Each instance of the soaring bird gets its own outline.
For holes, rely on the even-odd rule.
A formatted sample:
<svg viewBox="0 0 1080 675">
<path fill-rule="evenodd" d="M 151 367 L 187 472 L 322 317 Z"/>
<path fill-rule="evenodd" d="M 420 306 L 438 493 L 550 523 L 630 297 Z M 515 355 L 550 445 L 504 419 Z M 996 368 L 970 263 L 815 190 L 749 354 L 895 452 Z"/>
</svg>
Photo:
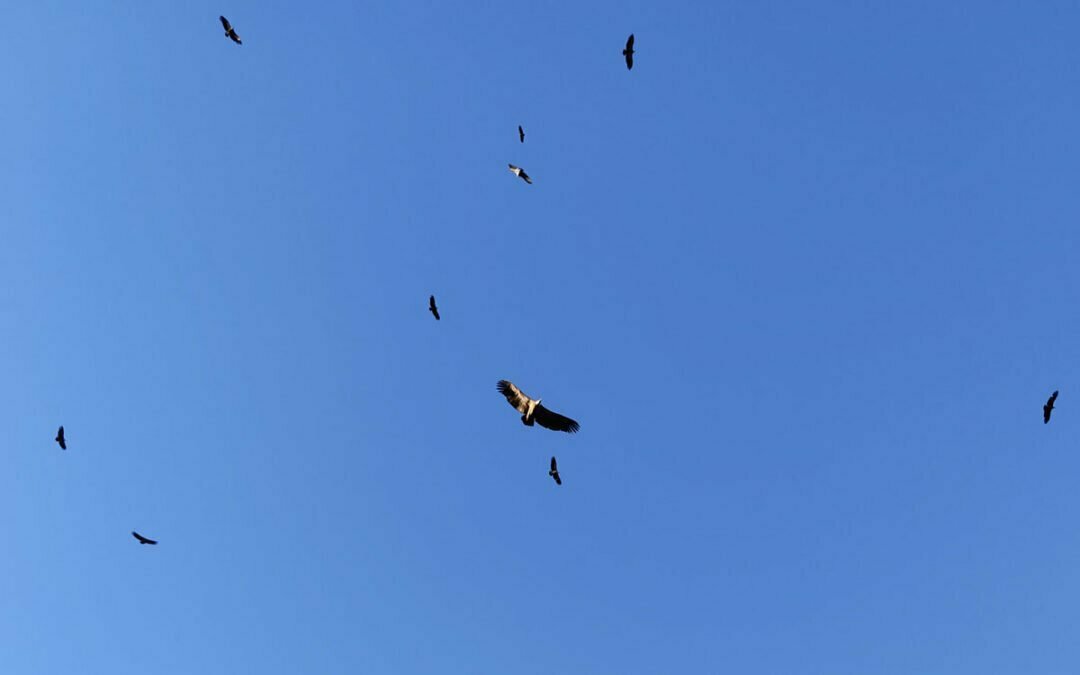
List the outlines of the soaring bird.
<svg viewBox="0 0 1080 675">
<path fill-rule="evenodd" d="M 524 180 L 527 184 L 532 184 L 532 180 L 523 169 L 512 164 L 508 164 L 510 171 Z"/>
<path fill-rule="evenodd" d="M 519 137 L 521 143 L 523 143 L 524 142 L 525 134 L 523 129 L 521 125 L 518 125 Z"/>
<path fill-rule="evenodd" d="M 429 299 L 429 310 L 433 315 L 436 320 L 440 320 L 440 316 L 439 313 L 434 296 L 432 294 Z"/>
<path fill-rule="evenodd" d="M 134 531 L 132 531 L 132 535 L 138 540 L 141 545 L 157 545 L 157 541 L 145 537 Z"/>
<path fill-rule="evenodd" d="M 632 69 L 633 65 L 633 54 L 635 53 L 633 48 L 634 44 L 634 35 L 631 33 L 627 40 L 625 49 L 621 52 L 624 56 L 628 70 Z"/>
<path fill-rule="evenodd" d="M 239 36 L 224 15 L 219 17 L 219 18 L 225 32 L 225 35 L 235 42 L 237 44 L 243 44 Z"/>
<path fill-rule="evenodd" d="M 559 474 L 555 457 L 553 456 L 551 459 L 550 465 L 549 476 L 553 477 L 556 484 L 561 486 L 562 482 Z"/>
<path fill-rule="evenodd" d="M 1054 405 L 1059 393 L 1056 389 L 1049 398 L 1043 408 L 1044 425 L 1049 422 Z"/>
<path fill-rule="evenodd" d="M 512 407 L 522 413 L 521 420 L 526 426 L 533 426 L 534 422 L 547 429 L 575 434 L 579 429 L 578 422 L 554 412 L 541 405 L 541 399 L 532 399 L 521 391 L 511 382 L 501 379 L 497 384 L 498 391 L 503 394 Z"/>
<path fill-rule="evenodd" d="M 61 424 L 58 430 L 57 435 L 54 440 L 58 443 L 62 450 L 66 450 L 66 444 L 64 428 Z"/>
</svg>

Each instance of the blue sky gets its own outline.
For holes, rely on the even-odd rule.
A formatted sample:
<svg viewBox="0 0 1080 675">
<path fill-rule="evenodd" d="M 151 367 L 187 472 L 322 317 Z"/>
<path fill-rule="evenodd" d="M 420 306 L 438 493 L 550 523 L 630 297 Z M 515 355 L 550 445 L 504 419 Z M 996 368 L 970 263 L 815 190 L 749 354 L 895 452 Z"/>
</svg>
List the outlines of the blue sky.
<svg viewBox="0 0 1080 675">
<path fill-rule="evenodd" d="M 6 7 L 0 44 L 7 91 L 0 115 L 3 451 L 0 455 L 0 659 L 9 673 L 440 673 L 1065 674 L 1079 669 L 1080 528 L 1078 405 L 1080 104 L 1079 9 L 1072 3 L 442 3 L 80 3 L 43 0 Z M 582 424 L 575 437 L 523 426 L 493 386 L 504 377 Z M 630 31 L 638 35 L 635 69 L 627 73 L 619 51 Z M 1052 424 L 1041 424 L 1041 405 L 1054 388 L 1062 391 Z M 226 14 L 245 41 L 240 48 L 222 36 L 216 16 Z M 550 455 L 560 457 L 562 488 L 545 476 Z M 135 544 L 132 528 L 162 541 L 155 549 Z M 60 423 L 68 429 L 67 453 L 50 441 Z M 512 161 L 535 179 L 529 187 L 506 171 Z M 425 312 L 428 294 L 437 294 L 443 321 Z"/>
</svg>

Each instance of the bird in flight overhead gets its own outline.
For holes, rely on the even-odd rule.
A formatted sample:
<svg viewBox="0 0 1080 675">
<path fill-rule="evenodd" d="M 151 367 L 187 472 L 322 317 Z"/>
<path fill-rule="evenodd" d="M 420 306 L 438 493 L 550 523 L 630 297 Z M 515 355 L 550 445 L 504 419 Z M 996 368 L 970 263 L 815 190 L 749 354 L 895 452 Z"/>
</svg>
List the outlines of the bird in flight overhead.
<svg viewBox="0 0 1080 675">
<path fill-rule="evenodd" d="M 141 545 L 157 545 L 157 541 L 145 537 L 134 531 L 132 531 L 132 535 L 136 538 Z"/>
<path fill-rule="evenodd" d="M 57 435 L 54 440 L 58 443 L 62 450 L 66 450 L 66 444 L 64 428 L 61 424 L 58 430 Z"/>
<path fill-rule="evenodd" d="M 225 35 L 235 42 L 237 45 L 242 44 L 242 41 L 228 20 L 223 16 L 218 17 L 225 31 Z"/>
<path fill-rule="evenodd" d="M 633 65 L 634 43 L 635 38 L 631 33 L 626 42 L 626 46 L 622 52 L 624 56 L 628 70 L 632 69 Z"/>
<path fill-rule="evenodd" d="M 1043 408 L 1043 412 L 1044 424 L 1049 423 L 1054 404 L 1059 393 L 1056 389 L 1049 398 Z"/>
<path fill-rule="evenodd" d="M 522 126 L 518 124 L 519 138 L 521 143 L 523 143 L 524 142 L 525 134 Z"/>
<path fill-rule="evenodd" d="M 527 184 L 532 184 L 532 180 L 523 169 L 512 164 L 508 164 L 510 171 L 524 180 Z"/>
<path fill-rule="evenodd" d="M 439 313 L 434 296 L 432 294 L 429 299 L 429 310 L 433 315 L 436 320 L 440 320 L 440 316 Z"/>
<path fill-rule="evenodd" d="M 555 457 L 553 456 L 551 459 L 550 466 L 549 475 L 553 478 L 557 485 L 561 486 L 562 482 L 559 474 Z"/>
<path fill-rule="evenodd" d="M 532 426 L 536 423 L 545 428 L 552 430 L 574 433 L 579 430 L 578 422 L 550 410 L 541 405 L 541 399 L 532 399 L 525 394 L 512 383 L 501 379 L 497 384 L 498 391 L 505 396 L 510 405 L 522 413 L 521 422 L 527 426 Z"/>
</svg>

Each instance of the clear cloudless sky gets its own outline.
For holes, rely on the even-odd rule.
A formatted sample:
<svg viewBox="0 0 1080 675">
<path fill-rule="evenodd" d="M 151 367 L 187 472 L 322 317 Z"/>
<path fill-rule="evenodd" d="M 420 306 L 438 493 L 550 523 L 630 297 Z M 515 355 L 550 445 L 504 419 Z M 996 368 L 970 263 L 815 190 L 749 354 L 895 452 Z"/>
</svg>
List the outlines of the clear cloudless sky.
<svg viewBox="0 0 1080 675">
<path fill-rule="evenodd" d="M 441 674 L 1062 675 L 1080 672 L 1080 41 L 1080 9 L 1074 2 L 381 2 L 86 2 L 37 0 L 6 5 L 0 27 L 4 96 L 0 111 L 0 671 L 13 674 Z M 582 424 L 576 436 L 525 427 L 494 387 L 504 377 Z M 1040 408 L 1052 390 L 1062 390 L 1054 420 L 1043 426 Z M 631 73 L 619 52 L 632 31 L 639 51 Z M 217 15 L 230 18 L 245 44 L 225 39 Z M 561 460 L 562 488 L 545 475 L 551 454 Z M 138 546 L 131 529 L 161 540 L 158 547 Z M 530 172 L 531 187 L 507 172 L 509 162 Z M 51 441 L 60 423 L 68 430 L 67 452 Z M 425 309 L 431 292 L 443 311 L 437 324 Z"/>
</svg>

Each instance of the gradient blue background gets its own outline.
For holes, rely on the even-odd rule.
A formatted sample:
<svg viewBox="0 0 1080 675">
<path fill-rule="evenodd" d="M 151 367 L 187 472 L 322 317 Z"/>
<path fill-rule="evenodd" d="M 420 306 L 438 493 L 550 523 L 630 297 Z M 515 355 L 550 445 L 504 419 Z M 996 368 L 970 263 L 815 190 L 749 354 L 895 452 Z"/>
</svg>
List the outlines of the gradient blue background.
<svg viewBox="0 0 1080 675">
<path fill-rule="evenodd" d="M 6 92 L 0 110 L 0 440 L 0 667 L 5 673 L 748 674 L 1069 674 L 1080 672 L 1080 365 L 1080 207 L 1080 7 L 1070 2 L 505 3 L 69 2 L 13 2 L 0 15 L 0 57 Z M 583 424 L 576 437 L 524 427 L 493 387 L 503 377 Z M 637 65 L 627 73 L 619 51 L 631 30 L 637 34 Z M 1052 389 L 1062 389 L 1056 418 L 1044 427 L 1040 407 Z M 222 12 L 245 40 L 238 48 L 221 35 Z M 545 476 L 549 455 L 559 456 L 564 486 Z M 161 539 L 157 548 L 137 546 L 130 529 Z M 428 293 L 438 295 L 443 322 L 425 312 Z M 534 186 L 512 177 L 508 161 L 527 168 Z M 65 454 L 51 440 L 62 422 L 70 440 Z"/>
</svg>

